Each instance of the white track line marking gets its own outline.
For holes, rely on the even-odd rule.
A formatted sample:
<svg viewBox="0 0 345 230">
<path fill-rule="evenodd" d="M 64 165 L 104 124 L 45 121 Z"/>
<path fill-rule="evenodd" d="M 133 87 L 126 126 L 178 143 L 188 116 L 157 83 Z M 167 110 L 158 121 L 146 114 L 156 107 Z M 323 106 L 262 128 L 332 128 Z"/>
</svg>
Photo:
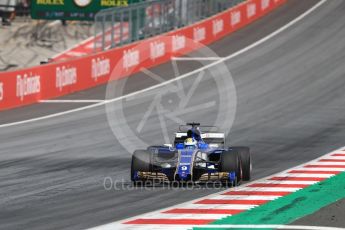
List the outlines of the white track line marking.
<svg viewBox="0 0 345 230">
<path fill-rule="evenodd" d="M 277 229 L 289 229 L 308 230 L 344 230 L 345 228 L 330 227 L 320 226 L 313 226 L 293 225 L 207 225 L 205 226 L 198 226 L 198 228 L 205 228 L 209 229 L 210 228 L 223 229 L 227 228 L 228 229 L 237 228 L 262 229 L 268 228 Z"/>
<path fill-rule="evenodd" d="M 211 209 L 215 210 L 220 209 L 224 209 L 233 210 L 231 209 L 238 210 L 244 210 L 244 211 L 252 208 L 257 207 L 257 205 L 253 205 L 235 204 L 220 204 L 216 205 L 212 204 L 198 204 L 191 203 L 183 205 L 183 207 L 175 207 L 177 208 L 196 209 Z M 175 208 L 170 208 L 165 211 L 167 211 Z"/>
<path fill-rule="evenodd" d="M 301 188 L 292 188 L 286 187 L 288 188 L 280 187 L 268 187 L 270 188 L 264 187 L 238 187 L 233 190 L 230 191 L 250 191 L 263 192 L 267 191 L 274 192 L 294 192 L 300 189 Z M 241 190 L 237 189 L 240 188 Z M 257 181 L 259 181 L 258 179 Z"/>
<path fill-rule="evenodd" d="M 312 178 L 316 178 L 314 177 L 320 178 L 324 178 L 326 179 L 335 175 L 336 174 L 311 174 L 295 173 L 287 173 L 285 174 L 278 174 L 275 176 L 280 177 L 294 177 L 299 178 L 297 177 L 310 178 L 308 177 Z"/>
<path fill-rule="evenodd" d="M 214 61 L 223 60 L 223 58 L 219 57 L 172 57 L 172 60 L 179 61 Z"/>
<path fill-rule="evenodd" d="M 182 75 L 178 77 L 162 83 L 152 86 L 148 88 L 137 91 L 123 96 L 95 104 L 70 110 L 49 115 L 35 118 L 16 122 L 4 124 L 0 125 L 0 128 L 15 126 L 43 120 L 57 117 L 89 109 L 105 105 L 106 103 L 110 103 L 121 100 L 125 98 L 134 96 L 166 85 L 170 84 L 175 81 L 183 79 L 205 70 L 209 68 L 217 65 L 223 62 L 234 58 L 262 44 L 286 30 L 294 25 L 306 17 L 321 6 L 329 0 L 322 0 L 315 5 L 311 8 L 296 18 L 277 30 L 273 32 L 267 36 L 248 46 L 243 49 L 212 63 L 190 72 Z"/>
<path fill-rule="evenodd" d="M 298 185 L 300 184 L 302 185 L 307 184 L 309 184 L 307 185 L 316 183 L 316 181 L 296 181 L 280 180 L 262 180 L 264 181 L 260 181 L 260 183 L 265 184 L 278 184 L 278 183 L 283 185 L 284 184 L 294 184 Z"/>
<path fill-rule="evenodd" d="M 262 195 L 218 195 L 211 198 L 213 199 L 230 200 L 273 200 L 278 198 L 282 196 L 278 196 Z"/>
<path fill-rule="evenodd" d="M 176 214 L 164 213 L 160 213 L 160 218 L 163 219 L 194 219 L 196 218 L 196 214 L 192 213 L 186 214 Z M 229 214 L 197 214 L 200 215 L 199 218 L 201 217 L 204 219 L 212 219 L 216 220 L 230 216 L 232 216 Z M 156 219 L 158 215 L 154 214 L 147 214 L 142 216 L 139 218 L 146 219 L 152 219 L 150 218 Z"/>
<path fill-rule="evenodd" d="M 135 226 L 135 228 L 130 227 L 132 226 L 126 226 L 123 228 L 108 228 L 103 230 L 141 230 L 139 229 L 148 230 L 146 229 L 153 230 L 161 230 L 161 229 L 159 226 L 155 225 L 144 224 L 146 225 L 141 225 Z M 166 225 L 165 227 L 164 225 L 164 230 L 184 230 L 189 229 L 187 230 L 192 230 L 191 226 L 189 225 Z"/>
<path fill-rule="evenodd" d="M 256 229 L 268 229 L 266 228 L 275 229 L 285 229 L 296 230 L 294 229 L 301 230 L 345 230 L 345 228 L 330 227 L 318 226 L 312 226 L 292 225 L 209 225 L 205 226 L 197 226 L 198 228 L 202 228 L 213 229 L 211 228 L 220 229 L 226 228 L 230 230 L 233 228 L 238 229 L 244 228 L 243 229 L 247 228 Z M 171 225 L 173 226 L 166 225 L 163 229 L 170 230 L 180 230 L 191 229 L 193 228 L 189 225 Z M 138 225 L 136 229 L 148 229 L 153 230 L 160 229 L 155 225 Z M 135 228 L 128 227 L 126 230 L 130 230 Z M 103 229 L 106 230 L 115 230 L 112 228 L 106 228 L 108 229 Z"/>
<path fill-rule="evenodd" d="M 340 172 L 344 170 L 345 169 L 337 168 L 323 168 L 311 167 L 309 168 L 303 167 L 294 169 L 295 170 L 312 171 L 323 171 L 327 172 L 332 171 L 338 171 Z M 311 162 L 308 163 L 311 164 Z"/>
<path fill-rule="evenodd" d="M 345 160 L 345 156 L 329 156 L 329 159 L 334 159 Z"/>
<path fill-rule="evenodd" d="M 105 100 L 41 100 L 38 102 L 43 103 L 96 103 L 105 102 Z"/>
</svg>

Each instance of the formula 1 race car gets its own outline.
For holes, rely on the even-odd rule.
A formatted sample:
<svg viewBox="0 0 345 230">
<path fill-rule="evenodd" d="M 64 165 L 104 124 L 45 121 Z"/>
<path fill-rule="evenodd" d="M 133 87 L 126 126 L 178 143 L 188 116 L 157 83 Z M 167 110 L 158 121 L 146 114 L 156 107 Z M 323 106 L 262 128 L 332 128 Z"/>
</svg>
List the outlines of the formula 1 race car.
<svg viewBox="0 0 345 230">
<path fill-rule="evenodd" d="M 217 181 L 226 184 L 238 185 L 242 181 L 246 181 L 250 180 L 251 174 L 251 157 L 249 147 L 225 147 L 225 134 L 220 132 L 202 131 L 199 129 L 208 128 L 215 128 L 210 126 L 202 126 L 198 123 L 187 123 L 187 125 L 180 126 L 179 132 L 175 133 L 174 145 L 151 146 L 144 150 L 137 150 L 132 154 L 131 171 L 131 180 L 136 183 L 151 180 L 163 182 L 175 181 L 184 182 L 188 181 L 197 182 L 202 182 Z"/>
</svg>

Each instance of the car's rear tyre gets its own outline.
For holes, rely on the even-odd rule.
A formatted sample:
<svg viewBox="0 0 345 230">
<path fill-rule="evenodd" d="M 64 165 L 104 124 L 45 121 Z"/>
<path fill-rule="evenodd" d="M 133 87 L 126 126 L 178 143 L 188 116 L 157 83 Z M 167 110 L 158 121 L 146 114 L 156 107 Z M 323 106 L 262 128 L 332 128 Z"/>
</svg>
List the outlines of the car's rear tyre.
<svg viewBox="0 0 345 230">
<path fill-rule="evenodd" d="M 238 185 L 241 179 L 242 175 L 241 164 L 239 154 L 237 151 L 237 150 L 230 149 L 226 151 L 224 151 L 221 155 L 220 160 L 219 171 L 222 172 L 235 172 L 236 176 L 234 183 L 235 186 Z M 227 180 L 224 185 L 228 186 L 229 181 Z"/>
<path fill-rule="evenodd" d="M 242 180 L 245 181 L 249 181 L 251 178 L 251 171 L 252 167 L 250 149 L 247 147 L 232 147 L 230 148 L 238 152 L 241 161 L 242 173 Z"/>
<path fill-rule="evenodd" d="M 145 150 L 137 150 L 133 153 L 132 157 L 131 166 L 131 179 L 134 183 L 135 182 L 141 181 L 135 178 L 135 173 L 138 172 L 150 172 L 151 170 L 151 154 L 149 151 Z"/>
</svg>

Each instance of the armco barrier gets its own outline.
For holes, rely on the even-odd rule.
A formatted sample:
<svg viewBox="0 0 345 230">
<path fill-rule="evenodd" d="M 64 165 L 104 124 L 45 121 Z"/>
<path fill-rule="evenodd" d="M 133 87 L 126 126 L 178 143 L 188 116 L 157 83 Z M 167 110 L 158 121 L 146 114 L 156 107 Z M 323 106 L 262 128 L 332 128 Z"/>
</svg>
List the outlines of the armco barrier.
<svg viewBox="0 0 345 230">
<path fill-rule="evenodd" d="M 138 44 L 134 43 L 123 47 L 69 61 L 44 65 L 10 72 L 0 72 L 0 110 L 8 109 L 25 105 L 31 104 L 43 99 L 50 99 L 93 87 L 105 83 L 109 80 L 113 80 L 125 77 L 140 70 L 140 68 L 149 68 L 161 64 L 170 60 L 172 56 L 179 56 L 200 48 L 200 44 L 207 45 L 247 25 L 257 19 L 273 10 L 280 5 L 286 2 L 286 0 L 249 0 L 233 8 L 192 25 L 166 34 L 141 41 L 141 47 L 148 47 L 144 50 L 137 50 Z M 113 68 L 119 64 L 123 67 L 110 76 Z"/>
</svg>

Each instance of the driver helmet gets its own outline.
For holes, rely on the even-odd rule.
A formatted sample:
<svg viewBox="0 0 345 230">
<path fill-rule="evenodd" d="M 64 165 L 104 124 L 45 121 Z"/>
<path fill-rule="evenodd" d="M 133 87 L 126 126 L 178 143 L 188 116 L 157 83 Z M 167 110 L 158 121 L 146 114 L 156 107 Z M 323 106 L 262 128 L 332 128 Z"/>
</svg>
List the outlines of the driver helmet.
<svg viewBox="0 0 345 230">
<path fill-rule="evenodd" d="M 193 138 L 187 138 L 184 143 L 186 149 L 187 148 L 196 148 L 197 146 L 197 141 Z"/>
</svg>

